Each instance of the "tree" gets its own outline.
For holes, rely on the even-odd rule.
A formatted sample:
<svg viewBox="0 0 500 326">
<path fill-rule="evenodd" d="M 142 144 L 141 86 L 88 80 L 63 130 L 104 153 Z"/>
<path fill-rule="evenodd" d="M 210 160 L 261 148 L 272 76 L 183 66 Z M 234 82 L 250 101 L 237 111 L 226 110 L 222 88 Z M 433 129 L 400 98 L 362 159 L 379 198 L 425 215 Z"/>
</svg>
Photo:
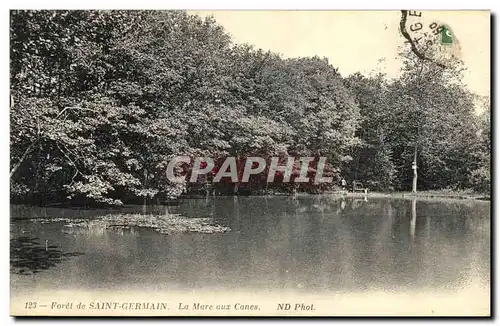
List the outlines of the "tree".
<svg viewBox="0 0 500 326">
<path fill-rule="evenodd" d="M 379 74 L 374 77 L 365 77 L 359 73 L 357 73 L 346 78 L 345 82 L 350 91 L 354 94 L 360 109 L 361 119 L 360 125 L 356 132 L 357 136 L 361 139 L 358 146 L 354 148 L 352 154 L 353 160 L 347 172 L 350 176 L 352 180 L 363 180 L 370 189 L 383 190 L 389 190 L 393 188 L 395 181 L 395 167 L 392 161 L 393 144 L 388 141 L 393 136 L 392 112 L 394 111 L 387 99 L 388 95 L 388 88 L 389 84 L 385 75 Z"/>
</svg>

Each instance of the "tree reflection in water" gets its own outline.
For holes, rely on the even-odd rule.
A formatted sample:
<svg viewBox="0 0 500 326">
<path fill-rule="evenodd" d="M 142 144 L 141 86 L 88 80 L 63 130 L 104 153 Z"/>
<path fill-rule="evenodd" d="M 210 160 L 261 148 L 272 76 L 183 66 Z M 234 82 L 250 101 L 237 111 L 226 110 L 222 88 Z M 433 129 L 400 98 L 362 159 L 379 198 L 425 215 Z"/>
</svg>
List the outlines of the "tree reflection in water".
<svg viewBox="0 0 500 326">
<path fill-rule="evenodd" d="M 36 274 L 42 270 L 46 270 L 71 257 L 82 255 L 84 254 L 79 252 L 65 253 L 59 249 L 59 246 L 42 244 L 39 243 L 37 238 L 22 236 L 21 237 L 11 238 L 10 245 L 10 262 L 11 272 L 23 275 Z"/>
<path fill-rule="evenodd" d="M 414 240 L 416 224 L 417 215 L 416 212 L 416 203 L 417 201 L 415 197 L 414 199 L 412 199 L 411 219 L 410 222 L 410 237 L 412 241 Z"/>
</svg>

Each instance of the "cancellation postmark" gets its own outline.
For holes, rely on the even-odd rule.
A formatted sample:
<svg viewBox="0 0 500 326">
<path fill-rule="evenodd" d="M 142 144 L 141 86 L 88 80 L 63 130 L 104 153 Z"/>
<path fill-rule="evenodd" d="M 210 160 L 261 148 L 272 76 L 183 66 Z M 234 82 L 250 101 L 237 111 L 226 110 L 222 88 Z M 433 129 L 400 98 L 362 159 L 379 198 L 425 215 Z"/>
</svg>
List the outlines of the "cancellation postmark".
<svg viewBox="0 0 500 326">
<path fill-rule="evenodd" d="M 416 54 L 422 60 L 432 61 L 442 67 L 446 67 L 451 60 L 461 58 L 461 50 L 459 42 L 450 25 L 432 16 L 432 12 L 425 12 L 414 10 L 402 10 L 399 29 L 401 34 L 405 40 L 405 44 L 409 45 L 412 52 Z"/>
</svg>

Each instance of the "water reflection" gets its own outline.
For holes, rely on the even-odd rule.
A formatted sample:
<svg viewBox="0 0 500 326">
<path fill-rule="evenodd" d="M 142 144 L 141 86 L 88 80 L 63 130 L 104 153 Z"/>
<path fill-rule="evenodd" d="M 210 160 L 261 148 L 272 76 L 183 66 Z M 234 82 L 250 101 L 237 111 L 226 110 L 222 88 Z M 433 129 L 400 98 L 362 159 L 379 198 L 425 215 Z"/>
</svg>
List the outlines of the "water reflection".
<svg viewBox="0 0 500 326">
<path fill-rule="evenodd" d="M 44 245 L 41 245 L 36 237 L 30 237 L 22 236 L 11 239 L 10 244 L 10 260 L 11 272 L 24 275 L 36 274 L 42 270 L 45 270 L 55 266 L 62 261 L 70 257 L 78 256 L 84 254 L 77 252 L 68 252 L 64 253 L 57 245 L 48 245 L 48 240 L 46 240 Z"/>
<path fill-rule="evenodd" d="M 179 206 L 163 207 L 145 207 L 145 212 L 181 214 L 190 217 L 213 217 L 219 224 L 228 226 L 233 230 L 226 234 L 199 234 L 163 235 L 145 230 L 129 231 L 122 234 L 104 230 L 90 229 L 81 233 L 65 234 L 60 232 L 61 226 L 51 228 L 50 224 L 33 227 L 27 221 L 12 223 L 12 233 L 19 235 L 21 229 L 41 238 L 54 238 L 65 246 L 64 251 L 85 251 L 85 256 L 69 261 L 51 273 L 44 273 L 45 281 L 51 286 L 65 282 L 62 286 L 73 287 L 76 283 L 83 288 L 120 288 L 124 286 L 157 289 L 185 288 L 262 289 L 271 290 L 276 288 L 303 291 L 356 291 L 361 290 L 404 291 L 417 288 L 459 288 L 476 277 L 489 286 L 490 250 L 490 213 L 488 203 L 460 201 L 431 201 L 379 198 L 342 198 L 330 196 L 260 197 L 235 197 L 231 196 L 196 200 L 184 200 Z M 143 212 L 143 207 L 137 206 L 135 212 Z"/>
<path fill-rule="evenodd" d="M 413 241 L 415 235 L 415 231 L 417 215 L 416 210 L 416 203 L 417 201 L 415 197 L 411 202 L 411 211 L 410 230 L 410 237 Z"/>
</svg>

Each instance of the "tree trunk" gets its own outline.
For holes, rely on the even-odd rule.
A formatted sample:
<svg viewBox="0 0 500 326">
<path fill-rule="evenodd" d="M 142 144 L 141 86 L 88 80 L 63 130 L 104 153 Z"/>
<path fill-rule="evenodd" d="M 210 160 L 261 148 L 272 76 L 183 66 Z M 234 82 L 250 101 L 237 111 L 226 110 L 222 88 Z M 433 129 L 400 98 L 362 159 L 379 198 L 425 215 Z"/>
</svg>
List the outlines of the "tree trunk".
<svg viewBox="0 0 500 326">
<path fill-rule="evenodd" d="M 415 193 L 417 192 L 417 180 L 418 176 L 417 171 L 417 145 L 415 145 L 414 154 L 414 158 L 412 166 L 413 172 L 413 173 L 412 192 Z"/>
</svg>

